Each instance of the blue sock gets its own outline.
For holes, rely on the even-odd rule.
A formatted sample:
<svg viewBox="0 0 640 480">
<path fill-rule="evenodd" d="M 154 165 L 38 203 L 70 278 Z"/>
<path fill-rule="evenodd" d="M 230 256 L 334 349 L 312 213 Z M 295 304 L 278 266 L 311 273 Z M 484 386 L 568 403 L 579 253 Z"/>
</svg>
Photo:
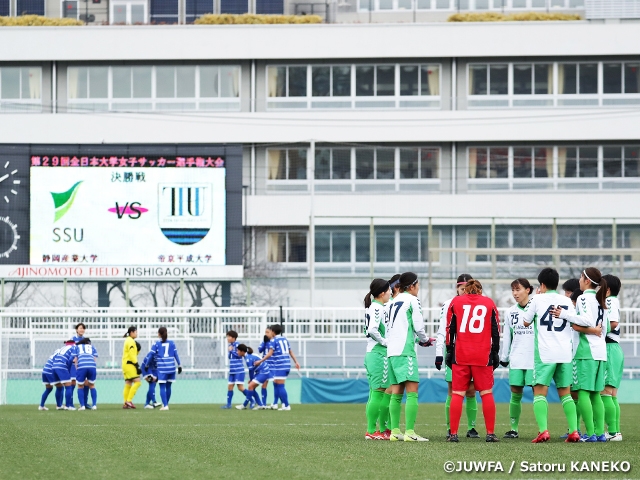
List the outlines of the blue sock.
<svg viewBox="0 0 640 480">
<path fill-rule="evenodd" d="M 258 406 L 264 406 L 264 405 L 259 396 L 257 390 L 253 390 L 252 393 L 253 398 L 255 402 Z"/>
<path fill-rule="evenodd" d="M 84 391 L 84 404 L 86 407 L 88 403 L 89 393 L 89 388 L 85 386 Z"/>
<path fill-rule="evenodd" d="M 277 405 L 280 397 L 280 384 L 278 384 L 274 383 L 273 386 L 274 396 L 273 405 Z"/>
<path fill-rule="evenodd" d="M 79 401 L 80 407 L 85 407 L 85 394 L 84 390 L 87 388 L 78 388 L 77 392 L 77 396 Z"/>
<path fill-rule="evenodd" d="M 40 406 L 43 407 L 45 406 L 45 403 L 48 397 L 52 391 L 54 389 L 50 388 L 45 388 L 45 390 L 43 394 L 42 395 Z"/>
<path fill-rule="evenodd" d="M 145 405 L 151 404 L 152 401 L 151 396 L 151 387 L 152 383 L 149 383 L 148 386 L 148 390 L 146 396 Z"/>
<path fill-rule="evenodd" d="M 74 387 L 72 386 L 65 386 L 65 394 L 66 406 L 69 407 L 73 407 L 73 395 Z"/>
<path fill-rule="evenodd" d="M 248 405 L 250 401 L 249 397 L 247 397 L 243 403 L 243 406 L 246 407 L 248 406 L 246 405 Z"/>
<path fill-rule="evenodd" d="M 166 392 L 167 402 L 167 406 L 170 401 L 171 396 L 172 392 L 172 382 L 167 382 Z"/>
<path fill-rule="evenodd" d="M 280 398 L 282 402 L 283 406 L 289 406 L 288 397 L 288 395 L 284 384 L 281 384 L 280 394 Z"/>
<path fill-rule="evenodd" d="M 55 394 L 56 404 L 57 407 L 62 407 L 63 403 L 64 395 L 64 387 L 62 386 L 56 386 L 56 390 Z"/>
<path fill-rule="evenodd" d="M 90 389 L 90 392 L 92 400 L 92 406 L 96 406 L 97 404 L 97 390 L 95 387 L 92 389 Z"/>
<path fill-rule="evenodd" d="M 151 382 L 150 384 L 149 382 L 148 399 L 148 403 L 150 402 L 155 404 L 156 402 L 156 387 L 157 383 L 155 382 Z"/>
<path fill-rule="evenodd" d="M 227 392 L 227 406 L 230 407 L 232 403 L 233 394 L 234 394 L 233 390 L 231 390 Z"/>
<path fill-rule="evenodd" d="M 164 406 L 168 406 L 167 395 L 166 383 L 161 383 L 160 386 L 160 394 L 163 405 Z"/>
<path fill-rule="evenodd" d="M 266 405 L 267 403 L 267 388 L 262 387 L 264 388 L 261 389 L 261 393 L 263 405 Z"/>
</svg>

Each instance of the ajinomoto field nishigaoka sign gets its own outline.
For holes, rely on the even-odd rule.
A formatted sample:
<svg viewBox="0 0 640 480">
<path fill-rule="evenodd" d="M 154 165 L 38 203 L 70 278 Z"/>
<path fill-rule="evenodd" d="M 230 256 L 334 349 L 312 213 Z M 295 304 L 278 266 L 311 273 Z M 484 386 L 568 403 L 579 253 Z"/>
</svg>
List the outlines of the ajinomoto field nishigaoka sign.
<svg viewBox="0 0 640 480">
<path fill-rule="evenodd" d="M 240 171 L 241 157 L 229 147 L 219 147 L 200 154 L 180 154 L 179 148 L 173 147 L 173 155 L 162 155 L 151 147 L 145 156 L 143 147 L 137 146 L 137 153 L 91 154 L 87 152 L 67 153 L 61 147 L 49 147 L 47 152 L 31 150 L 27 156 L 0 155 L 0 271 L 0 277 L 7 279 L 155 279 L 230 280 L 242 277 L 241 257 L 231 245 L 241 243 L 241 238 L 234 238 L 241 230 L 240 206 L 241 198 Z"/>
</svg>

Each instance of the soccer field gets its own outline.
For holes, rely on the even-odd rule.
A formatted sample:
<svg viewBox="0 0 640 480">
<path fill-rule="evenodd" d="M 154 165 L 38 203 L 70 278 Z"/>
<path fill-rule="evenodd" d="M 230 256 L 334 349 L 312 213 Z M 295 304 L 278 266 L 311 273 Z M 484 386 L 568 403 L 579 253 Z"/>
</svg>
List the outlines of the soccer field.
<svg viewBox="0 0 640 480">
<path fill-rule="evenodd" d="M 639 437 L 636 427 L 640 421 L 640 405 L 622 405 L 623 442 L 600 444 L 564 444 L 558 437 L 565 429 L 565 419 L 559 404 L 550 404 L 550 427 L 552 442 L 533 446 L 530 442 L 537 430 L 530 403 L 524 405 L 519 438 L 488 445 L 483 439 L 462 439 L 459 444 L 444 443 L 444 405 L 421 404 L 415 431 L 430 438 L 430 443 L 397 443 L 364 440 L 365 426 L 364 405 L 293 405 L 291 412 L 221 410 L 218 405 L 172 405 L 169 412 L 144 410 L 124 411 L 118 406 L 106 405 L 95 411 L 73 412 L 39 412 L 35 406 L 0 406 L 0 477 L 4 479 L 24 478 L 69 478 L 82 471 L 91 478 L 157 479 L 162 478 L 231 478 L 252 479 L 335 478 L 370 479 L 375 478 L 422 479 L 463 477 L 470 478 L 493 478 L 507 476 L 511 463 L 516 461 L 511 477 L 525 478 L 640 478 Z M 501 461 L 505 473 L 444 473 L 444 461 Z M 632 468 L 629 472 L 591 474 L 571 471 L 570 461 L 629 461 Z M 568 472 L 559 474 L 520 472 L 521 461 L 564 463 Z M 497 433 L 501 436 L 508 429 L 508 405 L 498 404 Z M 479 406 L 478 431 L 484 436 L 482 414 Z M 466 428 L 464 413 L 461 424 Z"/>
</svg>

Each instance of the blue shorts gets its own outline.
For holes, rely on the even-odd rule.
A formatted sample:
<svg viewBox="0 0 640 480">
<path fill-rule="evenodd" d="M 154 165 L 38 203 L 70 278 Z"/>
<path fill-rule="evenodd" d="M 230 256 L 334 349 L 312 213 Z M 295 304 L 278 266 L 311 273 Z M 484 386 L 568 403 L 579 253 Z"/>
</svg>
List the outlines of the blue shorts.
<svg viewBox="0 0 640 480">
<path fill-rule="evenodd" d="M 174 382 L 176 377 L 176 373 L 175 371 L 172 373 L 164 373 L 158 372 L 158 383 L 161 383 Z"/>
<path fill-rule="evenodd" d="M 97 376 L 97 371 L 95 367 L 88 367 L 82 368 L 77 369 L 76 378 L 77 383 L 82 384 L 87 380 L 91 383 L 94 384 Z"/>
<path fill-rule="evenodd" d="M 277 380 L 285 380 L 288 376 L 290 372 L 290 369 L 285 369 L 279 370 L 281 369 L 277 369 L 273 371 L 273 378 Z"/>
<path fill-rule="evenodd" d="M 52 377 L 54 381 L 54 383 L 67 383 L 71 381 L 70 371 L 64 368 L 54 368 Z"/>
<path fill-rule="evenodd" d="M 75 364 L 73 362 L 69 370 L 70 378 L 72 380 L 76 380 L 77 372 L 77 368 Z"/>
<path fill-rule="evenodd" d="M 253 382 L 258 384 L 262 384 L 270 379 L 269 373 L 260 373 L 256 375 L 255 375 L 253 379 L 252 380 Z"/>
<path fill-rule="evenodd" d="M 228 381 L 229 384 L 244 384 L 245 378 L 245 372 L 241 372 L 243 373 L 233 374 L 229 374 Z"/>
<path fill-rule="evenodd" d="M 142 375 L 145 379 L 146 378 L 150 376 L 155 380 L 159 379 L 158 378 L 158 373 L 157 369 L 153 369 L 149 370 L 147 369 L 143 369 L 142 371 Z"/>
<path fill-rule="evenodd" d="M 53 374 L 44 373 L 43 371 L 42 376 L 42 380 L 44 385 L 48 384 L 52 385 L 56 383 L 57 383 L 55 379 Z"/>
</svg>

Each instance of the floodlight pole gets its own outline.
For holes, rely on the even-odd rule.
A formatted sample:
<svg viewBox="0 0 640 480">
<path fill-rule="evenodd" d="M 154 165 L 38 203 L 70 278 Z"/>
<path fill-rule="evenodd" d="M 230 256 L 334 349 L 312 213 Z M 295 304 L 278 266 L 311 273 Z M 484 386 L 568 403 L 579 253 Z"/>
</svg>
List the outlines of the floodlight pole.
<svg viewBox="0 0 640 480">
<path fill-rule="evenodd" d="M 310 145 L 309 152 L 307 156 L 307 165 L 308 179 L 310 187 L 310 206 L 309 229 L 309 258 L 310 280 L 310 307 L 313 308 L 315 304 L 315 222 L 314 211 L 315 189 L 314 185 L 315 149 L 315 140 L 311 140 Z"/>
</svg>

